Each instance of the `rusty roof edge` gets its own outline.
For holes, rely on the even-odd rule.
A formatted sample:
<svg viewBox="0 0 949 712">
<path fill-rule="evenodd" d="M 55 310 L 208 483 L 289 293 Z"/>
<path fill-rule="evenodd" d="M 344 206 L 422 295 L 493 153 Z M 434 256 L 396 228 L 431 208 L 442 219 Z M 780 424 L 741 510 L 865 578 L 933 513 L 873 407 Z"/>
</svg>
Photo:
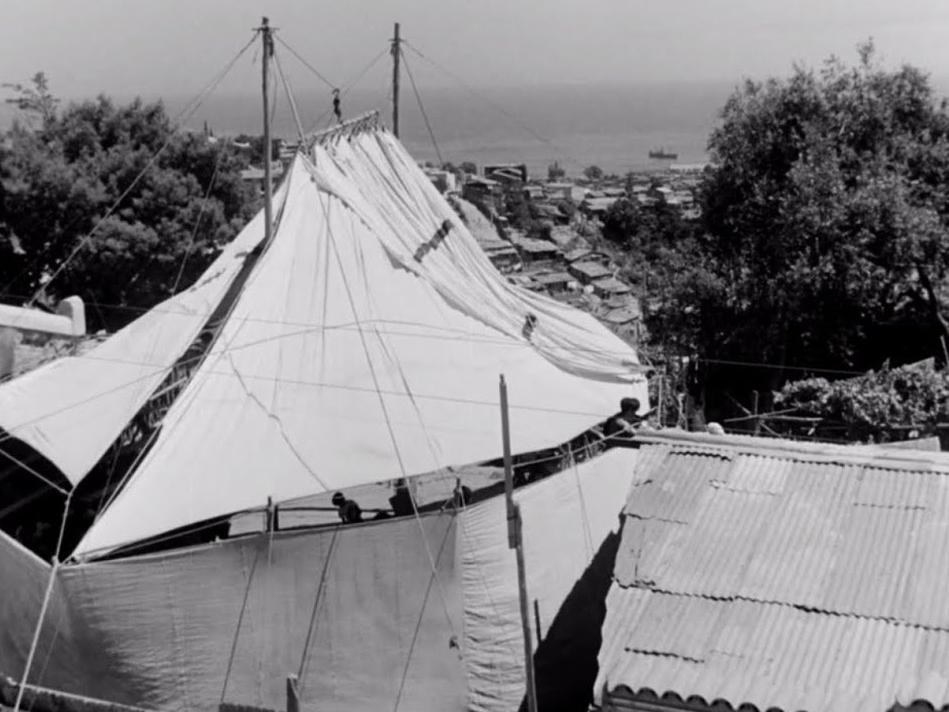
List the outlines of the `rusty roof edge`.
<svg viewBox="0 0 949 712">
<path fill-rule="evenodd" d="M 666 445 L 679 452 L 684 450 L 704 454 L 715 454 L 726 457 L 742 454 L 787 458 L 801 461 L 846 464 L 857 464 L 877 468 L 919 471 L 924 470 L 942 474 L 949 474 L 949 453 L 900 449 L 890 449 L 880 445 L 841 445 L 818 442 L 806 442 L 758 437 L 688 432 L 676 429 L 639 430 L 635 439 L 644 445 Z"/>
<path fill-rule="evenodd" d="M 615 706 L 617 696 L 641 703 L 634 709 L 653 710 L 679 710 L 700 711 L 726 709 L 732 711 L 753 712 L 797 712 L 795 708 L 784 709 L 772 706 L 762 707 L 755 703 L 747 700 L 736 704 L 729 700 L 719 697 L 708 700 L 700 694 L 681 694 L 671 689 L 661 692 L 649 686 L 642 686 L 635 689 L 626 683 L 620 683 L 611 687 L 608 680 L 603 685 L 604 698 L 609 697 Z M 890 709 L 911 709 L 917 706 L 922 706 L 940 712 L 949 712 L 949 704 L 938 707 L 927 699 L 915 697 L 905 700 L 893 699 Z M 614 706 L 612 709 L 627 709 Z"/>
<path fill-rule="evenodd" d="M 795 609 L 807 613 L 860 620 L 877 621 L 885 624 L 939 633 L 949 633 L 949 626 L 940 626 L 900 619 L 890 616 L 870 615 L 849 611 L 833 610 L 786 601 L 757 598 L 741 594 L 727 595 L 716 595 L 672 590 L 649 585 L 643 581 L 634 581 L 630 583 L 623 583 L 614 574 L 612 583 L 621 589 L 628 590 L 635 589 L 663 596 L 671 596 L 727 603 L 732 603 L 738 601 L 765 606 L 776 606 Z"/>
</svg>

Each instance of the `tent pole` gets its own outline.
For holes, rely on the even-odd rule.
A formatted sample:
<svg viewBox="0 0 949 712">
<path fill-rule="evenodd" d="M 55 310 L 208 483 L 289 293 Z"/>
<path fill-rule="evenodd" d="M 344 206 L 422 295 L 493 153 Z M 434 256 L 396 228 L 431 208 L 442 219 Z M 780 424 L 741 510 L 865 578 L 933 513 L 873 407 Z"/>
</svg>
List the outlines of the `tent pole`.
<svg viewBox="0 0 949 712">
<path fill-rule="evenodd" d="M 396 22 L 394 25 L 394 36 L 391 51 L 393 59 L 393 75 L 392 86 L 393 92 L 392 121 L 393 133 L 396 138 L 399 138 L 399 100 L 400 78 L 401 39 L 400 34 L 400 23 Z"/>
<path fill-rule="evenodd" d="M 519 508 L 513 501 L 513 475 L 508 410 L 507 387 L 502 374 L 499 383 L 505 478 L 505 493 L 507 505 L 508 537 L 509 548 L 515 549 L 517 567 L 520 608 L 523 635 L 528 708 L 528 712 L 537 712 L 537 700 L 534 674 L 532 637 L 530 624 L 529 601 L 526 582 L 526 575 L 521 533 L 521 521 Z"/>
<path fill-rule="evenodd" d="M 270 58 L 273 54 L 273 42 L 272 31 L 267 17 L 263 17 L 261 26 L 259 29 L 263 45 L 262 62 L 263 135 L 264 194 L 265 226 L 265 245 L 269 245 L 272 235 L 273 220 L 272 199 L 272 146 L 269 105 L 269 78 Z"/>
</svg>

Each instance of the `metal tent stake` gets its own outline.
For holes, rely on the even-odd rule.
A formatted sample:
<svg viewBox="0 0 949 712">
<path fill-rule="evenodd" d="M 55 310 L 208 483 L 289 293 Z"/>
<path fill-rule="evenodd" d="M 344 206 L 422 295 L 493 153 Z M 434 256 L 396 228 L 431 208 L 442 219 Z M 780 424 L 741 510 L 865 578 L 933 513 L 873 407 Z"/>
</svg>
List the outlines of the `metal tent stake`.
<svg viewBox="0 0 949 712">
<path fill-rule="evenodd" d="M 507 507 L 508 537 L 509 548 L 515 549 L 517 567 L 521 622 L 523 634 L 528 712 L 538 712 L 533 660 L 533 650 L 526 576 L 521 533 L 521 521 L 519 508 L 513 501 L 513 475 L 508 410 L 507 388 L 504 376 L 501 374 L 499 384 L 505 478 L 505 492 Z"/>
</svg>

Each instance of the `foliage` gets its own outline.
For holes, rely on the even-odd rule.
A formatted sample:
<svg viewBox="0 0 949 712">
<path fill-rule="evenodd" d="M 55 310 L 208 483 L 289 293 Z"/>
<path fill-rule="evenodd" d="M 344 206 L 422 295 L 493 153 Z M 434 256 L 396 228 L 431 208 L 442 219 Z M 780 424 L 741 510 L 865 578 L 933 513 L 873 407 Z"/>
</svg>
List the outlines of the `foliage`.
<svg viewBox="0 0 949 712">
<path fill-rule="evenodd" d="M 48 80 L 44 72 L 40 71 L 31 78 L 31 85 L 24 85 L 20 83 L 3 83 L 2 88 L 14 91 L 14 96 L 7 98 L 5 102 L 13 105 L 31 119 L 40 119 L 44 124 L 54 118 L 59 100 L 50 94 Z"/>
<path fill-rule="evenodd" d="M 583 174 L 589 181 L 594 182 L 602 180 L 604 175 L 603 170 L 599 167 L 595 165 L 591 165 L 583 170 Z"/>
<path fill-rule="evenodd" d="M 703 220 L 682 258 L 689 276 L 669 285 L 658 306 L 657 322 L 672 328 L 689 309 L 691 327 L 677 337 L 703 355 L 713 359 L 770 364 L 768 369 L 717 371 L 718 386 L 735 392 L 779 388 L 788 376 L 783 365 L 865 369 L 890 357 L 898 364 L 941 353 L 939 338 L 949 333 L 940 305 L 940 291 L 949 274 L 949 114 L 935 100 L 927 77 L 909 65 L 890 71 L 876 64 L 872 45 L 867 44 L 854 68 L 830 59 L 818 73 L 797 67 L 788 79 L 746 83 L 729 98 L 708 145 L 716 168 L 705 175 L 700 194 Z"/>
<path fill-rule="evenodd" d="M 470 161 L 464 161 L 459 165 L 460 170 L 466 174 L 472 175 L 476 175 L 478 171 L 476 164 Z"/>
<path fill-rule="evenodd" d="M 161 103 L 145 104 L 138 100 L 120 107 L 106 97 L 71 105 L 62 111 L 50 113 L 46 80 L 36 80 L 33 89 L 20 91 L 16 98 L 28 121 L 16 123 L 6 134 L 0 150 L 0 284 L 8 294 L 31 295 L 75 252 L 48 291 L 52 299 L 78 293 L 92 306 L 87 312 L 92 327 L 118 328 L 137 314 L 134 308 L 149 307 L 194 280 L 224 243 L 232 239 L 249 216 L 250 205 L 239 175 L 245 161 L 225 142 L 211 142 L 201 134 L 175 133 Z M 128 193 L 107 217 L 107 212 L 127 189 Z M 134 179 L 148 166 L 140 181 Z"/>
<path fill-rule="evenodd" d="M 871 372 L 859 377 L 830 382 L 823 378 L 814 378 L 788 383 L 775 396 L 775 405 L 779 408 L 793 408 L 801 412 L 845 424 L 851 437 L 878 441 L 888 439 L 894 426 L 911 426 L 918 429 L 918 435 L 930 434 L 949 403 L 949 372 L 935 370 L 932 365 L 925 364 Z"/>
<path fill-rule="evenodd" d="M 662 200 L 650 205 L 641 205 L 625 198 L 615 202 L 607 211 L 603 219 L 603 236 L 614 243 L 624 246 L 633 251 L 655 248 L 659 246 L 674 246 L 679 242 L 692 236 L 693 228 L 682 219 L 679 211 Z"/>
</svg>

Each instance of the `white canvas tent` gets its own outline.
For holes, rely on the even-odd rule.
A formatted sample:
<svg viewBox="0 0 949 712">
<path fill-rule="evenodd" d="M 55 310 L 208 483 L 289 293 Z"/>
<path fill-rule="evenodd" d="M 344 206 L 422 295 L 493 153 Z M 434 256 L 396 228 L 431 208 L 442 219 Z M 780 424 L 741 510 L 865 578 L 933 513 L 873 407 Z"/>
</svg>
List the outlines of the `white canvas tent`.
<svg viewBox="0 0 949 712">
<path fill-rule="evenodd" d="M 47 458 L 75 488 L 81 483 L 206 329 L 211 314 L 223 315 L 209 347 L 182 384 L 145 453 L 56 575 L 51 610 L 62 621 L 40 635 L 48 685 L 165 708 L 212 709 L 217 702 L 211 688 L 236 676 L 240 702 L 275 705 L 282 680 L 309 645 L 299 635 L 324 604 L 334 617 L 369 615 L 356 638 L 327 622 L 311 669 L 334 677 L 312 683 L 320 699 L 345 709 L 354 684 L 378 699 L 392 699 L 394 670 L 418 689 L 405 697 L 405 709 L 459 709 L 492 668 L 496 651 L 459 638 L 453 643 L 473 653 L 463 664 L 436 647 L 419 659 L 412 635 L 435 635 L 440 645 L 462 628 L 460 609 L 490 635 L 493 595 L 477 596 L 459 573 L 461 551 L 481 570 L 486 552 L 458 542 L 454 513 L 300 534 L 253 535 L 199 548 L 96 561 L 117 548 L 214 519 L 324 493 L 496 458 L 502 453 L 497 375 L 505 374 L 509 388 L 511 440 L 517 453 L 557 447 L 615 412 L 623 396 L 648 403 L 646 382 L 634 350 L 585 313 L 507 283 L 485 256 L 467 229 L 394 137 L 380 127 L 338 134 L 295 159 L 275 199 L 275 233 L 267 245 L 259 215 L 192 288 L 160 305 L 87 354 L 60 361 L 0 387 L 0 427 Z M 0 565 L 30 584 L 28 593 L 0 598 L 3 617 L 33 623 L 48 566 L 31 559 L 0 535 Z M 561 591 L 585 564 L 582 556 L 542 548 L 538 569 L 571 563 Z M 509 659 L 504 698 L 479 697 L 478 708 L 503 709 L 518 695 L 517 657 Z M 0 659 L 21 667 L 27 624 L 10 631 Z M 554 532 L 573 499 L 565 494 L 536 510 Z M 433 696 L 422 682 L 442 677 L 468 684 L 467 695 L 452 683 Z M 374 640 L 372 666 L 360 665 L 359 641 Z M 75 632 L 63 655 L 53 651 L 60 630 Z M 91 649 L 109 662 L 110 678 L 92 668 Z M 470 519 L 495 548 L 491 520 Z M 340 563 L 320 569 L 338 546 L 347 553 Z M 495 580 L 494 595 L 515 591 Z M 590 464 L 590 479 L 607 464 Z M 607 510 L 617 497 L 603 495 Z"/>
<path fill-rule="evenodd" d="M 116 499 L 105 510 L 74 553 L 89 555 L 218 516 L 327 491 L 488 459 L 499 455 L 498 373 L 505 373 L 510 386 L 512 440 L 522 453 L 560 444 L 616 411 L 620 398 L 632 395 L 649 402 L 635 351 L 585 313 L 506 283 L 493 267 L 459 218 L 392 135 L 378 128 L 340 139 L 297 157 L 277 198 L 279 220 L 272 243 L 263 249 L 210 350 L 165 417 L 159 436 Z M 154 309 L 89 354 L 58 362 L 0 388 L 0 426 L 40 450 L 76 484 L 87 474 L 191 342 L 228 288 L 249 251 L 261 246 L 261 218 L 249 225 L 194 287 Z"/>
</svg>

